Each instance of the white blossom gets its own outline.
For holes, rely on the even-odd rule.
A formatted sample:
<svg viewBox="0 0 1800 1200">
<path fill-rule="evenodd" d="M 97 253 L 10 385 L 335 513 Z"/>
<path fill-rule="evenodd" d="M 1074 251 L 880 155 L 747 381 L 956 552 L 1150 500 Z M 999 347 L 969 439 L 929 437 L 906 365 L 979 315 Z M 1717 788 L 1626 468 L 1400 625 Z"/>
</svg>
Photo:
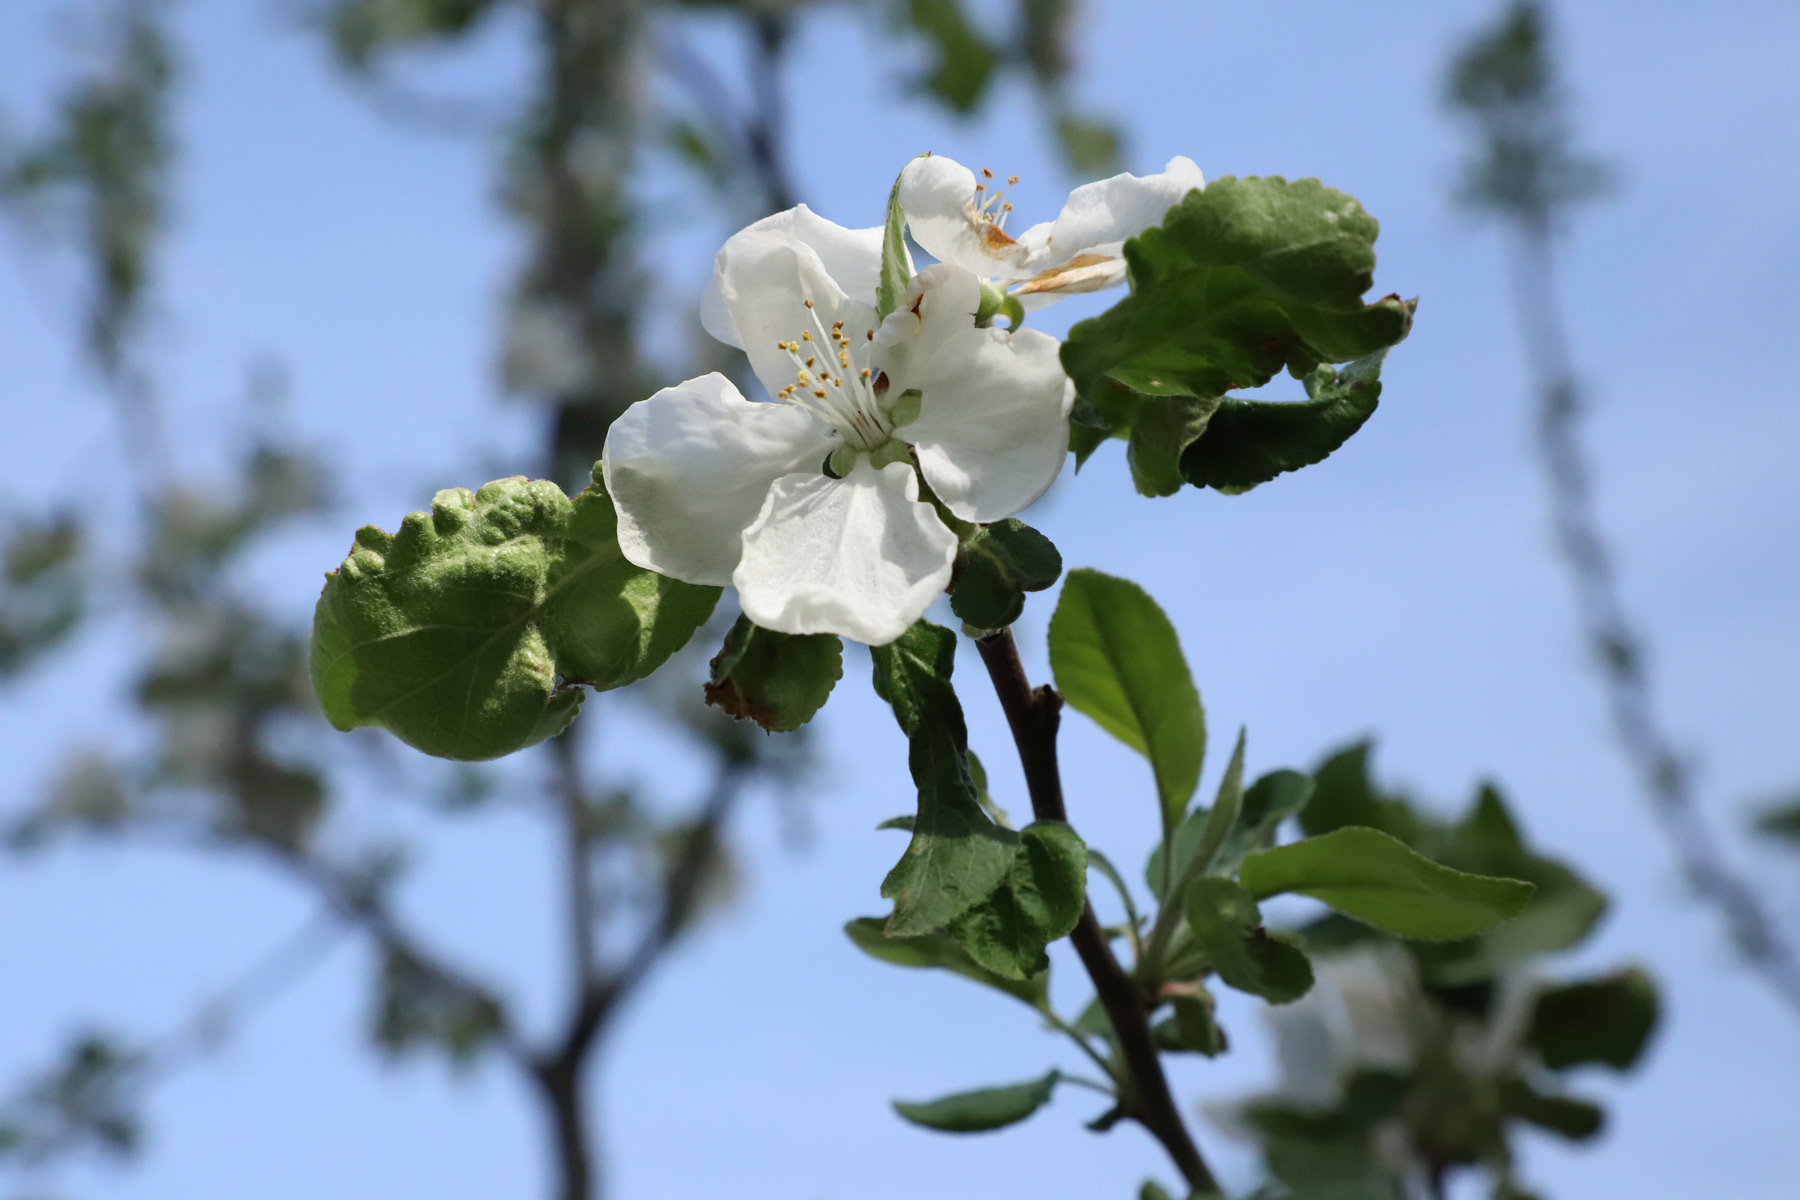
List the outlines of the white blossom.
<svg viewBox="0 0 1800 1200">
<path fill-rule="evenodd" d="M 632 563 L 691 583 L 736 586 L 743 611 L 760 626 L 788 633 L 835 633 L 876 646 L 896 639 L 949 584 L 959 538 L 921 491 L 921 478 L 958 521 L 990 522 L 1022 510 L 1050 486 L 1066 455 L 1072 387 L 1061 369 L 1056 339 L 1037 332 L 976 327 L 980 282 L 960 266 L 942 263 L 912 277 L 901 305 L 883 323 L 874 319 L 882 230 L 845 230 L 800 206 L 741 230 L 721 248 L 701 313 L 712 334 L 742 350 L 775 403 L 751 402 L 720 374 L 707 375 L 664 390 L 629 408 L 611 427 L 602 460 L 603 478 L 618 510 L 620 548 Z"/>
<path fill-rule="evenodd" d="M 1056 220 L 1033 225 L 1015 239 L 1005 229 L 1013 207 L 1007 190 L 1018 182 L 1014 175 L 1002 182 L 984 167 L 979 176 L 951 159 L 929 155 L 914 159 L 901 173 L 898 196 L 909 228 L 918 245 L 942 262 L 954 263 L 1004 288 L 1028 310 L 1071 294 L 1100 290 L 1124 282 L 1123 242 L 1162 221 L 1170 208 L 1205 182 L 1199 169 L 1188 157 L 1174 157 L 1160 174 L 1140 177 L 1124 173 L 1074 189 Z"/>
</svg>

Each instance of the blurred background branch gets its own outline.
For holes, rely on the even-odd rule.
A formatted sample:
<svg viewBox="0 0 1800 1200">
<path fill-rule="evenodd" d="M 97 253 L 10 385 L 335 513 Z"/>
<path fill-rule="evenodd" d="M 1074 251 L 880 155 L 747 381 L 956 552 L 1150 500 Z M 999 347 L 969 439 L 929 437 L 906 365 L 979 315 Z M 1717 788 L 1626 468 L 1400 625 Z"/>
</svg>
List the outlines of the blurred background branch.
<svg viewBox="0 0 1800 1200">
<path fill-rule="evenodd" d="M 1627 611 L 1614 559 L 1595 507 L 1592 457 L 1580 429 L 1586 403 L 1569 344 L 1556 275 L 1555 243 L 1576 208 L 1603 195 L 1610 181 L 1605 165 L 1574 150 L 1567 89 L 1559 77 L 1548 6 L 1533 0 L 1516 0 L 1457 54 L 1447 78 L 1446 103 L 1468 122 L 1477 141 L 1458 192 L 1459 203 L 1500 223 L 1506 232 L 1512 301 L 1536 395 L 1535 440 L 1547 488 L 1556 545 L 1573 584 L 1577 613 L 1590 657 L 1603 686 L 1615 737 L 1694 893 L 1717 910 L 1738 953 L 1800 1015 L 1800 957 L 1755 887 L 1733 866 L 1703 811 L 1690 762 L 1658 713 L 1646 641 Z"/>
</svg>

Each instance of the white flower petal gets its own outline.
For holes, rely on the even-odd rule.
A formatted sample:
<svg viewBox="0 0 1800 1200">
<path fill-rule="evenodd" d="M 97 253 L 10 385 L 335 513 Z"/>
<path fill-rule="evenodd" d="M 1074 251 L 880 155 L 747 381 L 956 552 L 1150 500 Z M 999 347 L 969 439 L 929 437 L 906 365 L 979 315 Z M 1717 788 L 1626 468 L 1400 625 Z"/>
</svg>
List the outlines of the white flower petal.
<svg viewBox="0 0 1800 1200">
<path fill-rule="evenodd" d="M 741 349 L 746 345 L 724 299 L 722 279 L 735 241 L 749 233 L 782 232 L 814 250 L 824 269 L 846 296 L 873 309 L 879 278 L 883 228 L 851 230 L 816 215 L 805 203 L 755 222 L 728 240 L 715 257 L 715 272 L 701 302 L 702 324 L 713 337 Z"/>
<path fill-rule="evenodd" d="M 727 308 L 755 374 L 772 396 L 796 381 L 799 364 L 779 343 L 800 342 L 802 357 L 820 357 L 820 365 L 836 371 L 835 350 L 823 349 L 835 321 L 843 320 L 845 338 L 866 340 L 875 327 L 873 306 L 849 298 L 828 272 L 815 249 L 784 231 L 764 231 L 738 233 L 721 252 L 717 277 L 721 303 Z"/>
<path fill-rule="evenodd" d="M 977 522 L 995 521 L 1022 510 L 1046 491 L 1060 471 L 1068 450 L 1068 417 L 1075 393 L 1060 364 L 1057 340 L 1036 330 L 968 329 L 944 341 L 911 386 L 919 387 L 923 396 L 918 419 L 896 430 L 896 436 L 914 446 L 921 470 L 937 496 L 960 519 Z"/>
<path fill-rule="evenodd" d="M 986 219 L 976 216 L 976 178 L 968 168 L 941 156 L 927 155 L 913 159 L 902 171 L 899 182 L 899 201 L 914 241 L 941 262 L 956 264 L 982 277 L 1009 275 L 1024 258 L 1023 248 Z"/>
<path fill-rule="evenodd" d="M 954 264 L 938 263 L 913 276 L 900 307 L 890 314 L 876 334 L 869 356 L 869 363 L 888 377 L 886 400 L 891 405 L 906 389 L 922 387 L 921 380 L 930 369 L 928 365 L 946 339 L 975 328 L 974 319 L 980 303 L 980 282 L 973 274 Z"/>
<path fill-rule="evenodd" d="M 1028 275 L 1065 265 L 1084 254 L 1116 259 L 1124 241 L 1162 222 L 1170 207 L 1182 200 L 1191 190 L 1205 186 L 1202 174 L 1193 160 L 1179 156 L 1170 160 L 1162 173 L 1141 177 L 1124 173 L 1074 189 L 1056 221 L 1032 226 L 1019 240 L 1027 250 Z"/>
<path fill-rule="evenodd" d="M 918 478 L 909 464 L 892 463 L 876 471 L 864 457 L 844 480 L 798 473 L 776 480 L 760 513 L 743 535 L 743 556 L 733 578 L 744 613 L 758 625 L 790 634 L 835 633 L 873 646 L 890 643 L 914 623 L 949 584 L 958 542 L 929 504 L 918 502 Z"/>
<path fill-rule="evenodd" d="M 629 407 L 611 426 L 602 455 L 603 480 L 618 512 L 618 540 L 625 557 L 634 564 L 692 584 L 729 585 L 742 553 L 742 532 L 752 522 L 777 478 L 808 470 L 816 472 L 840 441 L 822 421 L 795 406 L 748 402 L 725 377 L 715 372 L 663 390 Z"/>
</svg>

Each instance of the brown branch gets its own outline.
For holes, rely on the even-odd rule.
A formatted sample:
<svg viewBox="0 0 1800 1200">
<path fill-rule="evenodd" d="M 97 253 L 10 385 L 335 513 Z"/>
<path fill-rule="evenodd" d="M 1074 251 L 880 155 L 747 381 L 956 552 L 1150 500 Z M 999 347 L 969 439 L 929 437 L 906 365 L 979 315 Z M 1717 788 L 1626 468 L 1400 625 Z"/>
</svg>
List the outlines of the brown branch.
<svg viewBox="0 0 1800 1200">
<path fill-rule="evenodd" d="M 1150 1033 L 1146 1000 L 1116 958 L 1091 905 L 1086 905 L 1071 940 L 1090 978 L 1117 1037 L 1119 1049 L 1134 1086 L 1135 1095 L 1121 1098 L 1130 1115 L 1160 1142 L 1197 1196 L 1218 1193 L 1219 1187 L 1180 1115 Z M 1036 819 L 1068 822 L 1058 767 L 1056 741 L 1063 698 L 1053 687 L 1031 688 L 1010 629 L 976 642 L 1010 726 L 1020 757 Z"/>
</svg>

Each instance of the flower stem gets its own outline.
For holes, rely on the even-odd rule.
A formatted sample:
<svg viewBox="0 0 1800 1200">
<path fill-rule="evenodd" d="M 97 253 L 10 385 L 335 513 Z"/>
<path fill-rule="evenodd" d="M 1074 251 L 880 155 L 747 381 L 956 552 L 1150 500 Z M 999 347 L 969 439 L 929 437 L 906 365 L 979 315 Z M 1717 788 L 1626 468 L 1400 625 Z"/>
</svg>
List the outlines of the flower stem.
<svg viewBox="0 0 1800 1200">
<path fill-rule="evenodd" d="M 1147 1005 L 1136 984 L 1118 962 L 1090 904 L 1085 906 L 1071 939 L 1113 1027 L 1134 1094 L 1128 1098 L 1129 1114 L 1161 1143 L 1195 1194 L 1203 1197 L 1221 1190 L 1188 1130 L 1174 1100 L 1149 1030 Z M 975 641 L 1017 745 L 1036 819 L 1068 823 L 1055 748 L 1063 697 L 1052 687 L 1031 688 L 1010 629 Z"/>
</svg>

